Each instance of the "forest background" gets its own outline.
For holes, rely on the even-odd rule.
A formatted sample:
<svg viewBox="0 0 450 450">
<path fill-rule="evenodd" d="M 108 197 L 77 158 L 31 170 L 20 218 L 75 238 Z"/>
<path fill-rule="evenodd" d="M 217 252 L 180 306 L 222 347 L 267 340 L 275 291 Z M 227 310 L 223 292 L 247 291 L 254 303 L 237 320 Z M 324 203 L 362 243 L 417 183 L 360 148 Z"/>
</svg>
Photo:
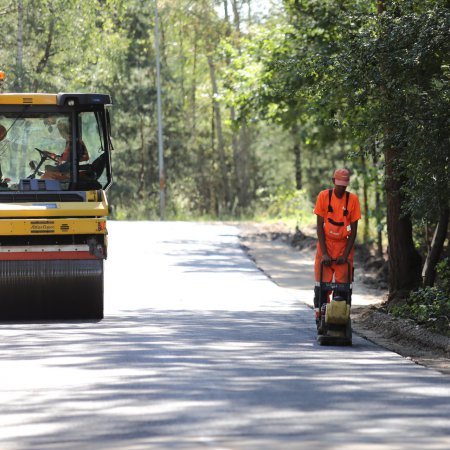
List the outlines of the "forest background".
<svg viewBox="0 0 450 450">
<path fill-rule="evenodd" d="M 450 0 L 158 0 L 159 15 L 164 132 L 167 220 L 234 219 L 286 220 L 300 227 L 313 220 L 312 206 L 318 192 L 330 186 L 333 169 L 345 166 L 353 172 L 350 190 L 360 195 L 363 212 L 359 239 L 389 259 L 389 302 L 393 308 L 400 306 L 434 326 L 440 320 L 448 323 L 450 314 L 449 221 L 450 99 Z M 54 92 L 91 91 L 110 93 L 113 99 L 114 183 L 110 193 L 114 219 L 158 219 L 160 186 L 157 145 L 155 27 L 155 1 L 134 0 L 3 0 L 0 6 L 1 68 L 7 72 L 6 91 Z"/>
</svg>

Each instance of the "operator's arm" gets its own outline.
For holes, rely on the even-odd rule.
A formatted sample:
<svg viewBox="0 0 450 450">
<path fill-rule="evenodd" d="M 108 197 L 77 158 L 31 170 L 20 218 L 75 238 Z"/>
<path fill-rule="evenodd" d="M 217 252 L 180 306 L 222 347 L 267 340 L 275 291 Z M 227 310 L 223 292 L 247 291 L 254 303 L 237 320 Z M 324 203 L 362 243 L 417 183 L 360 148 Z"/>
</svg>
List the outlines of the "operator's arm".
<svg viewBox="0 0 450 450">
<path fill-rule="evenodd" d="M 348 238 L 344 252 L 342 256 L 337 259 L 337 264 L 343 264 L 347 262 L 348 258 L 349 255 L 352 249 L 356 239 L 358 225 L 358 221 L 354 221 L 356 222 L 351 223 L 351 233 L 349 237 Z"/>
<path fill-rule="evenodd" d="M 89 160 L 90 158 L 89 153 L 85 144 L 81 139 L 79 143 L 81 152 L 80 153 L 80 162 L 84 162 Z"/>
<path fill-rule="evenodd" d="M 317 215 L 317 234 L 319 243 L 322 253 L 322 260 L 326 266 L 331 264 L 331 258 L 328 254 L 328 253 L 325 241 L 325 235 L 323 226 L 324 224 L 324 218 L 321 216 Z"/>
<path fill-rule="evenodd" d="M 46 152 L 49 158 L 53 160 L 59 164 L 61 164 L 67 161 L 69 156 L 69 147 L 67 143 L 66 142 L 66 146 L 62 154 L 60 155 L 58 155 L 52 152 Z"/>
</svg>

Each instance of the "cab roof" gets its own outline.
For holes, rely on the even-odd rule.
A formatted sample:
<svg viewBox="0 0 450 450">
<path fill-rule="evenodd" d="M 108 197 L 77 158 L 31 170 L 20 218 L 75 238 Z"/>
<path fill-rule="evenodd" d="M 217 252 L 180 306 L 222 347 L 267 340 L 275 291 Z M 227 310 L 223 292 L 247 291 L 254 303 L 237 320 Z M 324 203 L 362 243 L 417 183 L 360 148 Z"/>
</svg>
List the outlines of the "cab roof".
<svg viewBox="0 0 450 450">
<path fill-rule="evenodd" d="M 112 103 L 109 94 L 85 93 L 60 93 L 56 94 L 40 93 L 0 93 L 0 105 L 55 105 L 59 106 L 70 105 L 108 105 Z"/>
</svg>

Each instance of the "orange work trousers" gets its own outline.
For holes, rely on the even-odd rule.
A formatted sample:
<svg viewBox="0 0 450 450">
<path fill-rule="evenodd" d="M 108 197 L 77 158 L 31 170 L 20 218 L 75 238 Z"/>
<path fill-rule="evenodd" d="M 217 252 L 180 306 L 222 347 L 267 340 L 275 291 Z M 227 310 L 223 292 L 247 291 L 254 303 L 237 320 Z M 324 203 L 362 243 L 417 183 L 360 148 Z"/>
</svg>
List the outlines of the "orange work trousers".
<svg viewBox="0 0 450 450">
<path fill-rule="evenodd" d="M 315 282 L 331 282 L 334 274 L 336 283 L 349 283 L 348 264 L 337 264 L 334 262 L 329 266 L 323 266 L 322 280 L 320 280 L 320 267 L 323 254 L 318 241 L 315 262 Z M 347 242 L 346 238 L 345 240 L 326 240 L 327 252 L 332 259 L 336 259 L 344 254 L 345 249 Z M 354 249 L 352 248 L 347 261 L 350 263 L 350 283 L 352 279 Z"/>
</svg>

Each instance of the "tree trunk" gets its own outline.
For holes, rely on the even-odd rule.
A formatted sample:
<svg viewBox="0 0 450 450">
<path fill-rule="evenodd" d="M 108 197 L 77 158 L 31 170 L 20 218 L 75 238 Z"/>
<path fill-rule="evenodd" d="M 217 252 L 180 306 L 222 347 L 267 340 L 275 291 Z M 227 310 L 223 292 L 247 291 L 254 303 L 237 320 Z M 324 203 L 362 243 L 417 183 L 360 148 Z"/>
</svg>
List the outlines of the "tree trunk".
<svg viewBox="0 0 450 450">
<path fill-rule="evenodd" d="M 375 206 L 377 213 L 377 219 L 376 217 L 377 223 L 377 253 L 380 258 L 383 257 L 382 233 L 382 228 L 381 217 L 379 213 L 379 212 L 381 208 L 381 196 L 377 185 L 377 190 L 375 194 Z"/>
<path fill-rule="evenodd" d="M 235 109 L 232 105 L 229 109 L 232 126 L 232 132 L 231 141 L 233 157 L 234 168 L 235 182 L 234 184 L 237 190 L 237 194 L 239 206 L 242 206 L 241 202 L 242 198 L 242 188 L 241 184 L 242 176 L 242 165 L 239 138 L 240 137 L 238 133 L 240 130 L 236 129 L 235 125 L 236 117 Z M 236 191 L 233 192 L 233 197 L 235 197 Z"/>
<path fill-rule="evenodd" d="M 248 25 L 252 25 L 252 13 L 251 4 L 251 0 L 249 0 L 247 1 L 248 7 Z"/>
<path fill-rule="evenodd" d="M 389 147 L 384 150 L 386 170 L 386 191 L 387 213 L 388 244 L 389 264 L 389 301 L 401 300 L 407 296 L 410 291 L 416 288 L 420 285 L 421 277 L 421 258 L 415 248 L 412 236 L 412 225 L 410 217 L 406 215 L 402 215 L 401 205 L 402 205 L 401 187 L 402 183 L 397 174 L 395 168 L 395 149 Z"/>
<path fill-rule="evenodd" d="M 17 86 L 19 91 L 24 91 L 24 79 L 23 56 L 23 0 L 18 0 L 17 6 L 18 12 L 17 48 L 16 60 L 17 74 Z M 18 152 L 20 156 L 18 165 L 17 169 L 14 169 L 13 168 L 13 172 L 18 169 L 19 173 L 18 174 L 19 178 L 25 177 L 25 173 L 21 173 L 21 172 L 25 166 L 24 161 L 26 153 L 26 144 L 28 140 L 29 129 L 27 126 L 25 133 L 25 138 L 22 145 L 17 144 Z"/>
<path fill-rule="evenodd" d="M 232 9 L 233 9 L 234 24 L 235 28 L 238 33 L 240 32 L 240 14 L 237 2 L 237 0 L 231 0 Z"/>
<path fill-rule="evenodd" d="M 144 121 L 143 117 L 140 117 L 139 132 L 141 148 L 140 150 L 141 158 L 141 162 L 139 172 L 139 180 L 138 189 L 136 193 L 139 198 L 145 198 L 145 192 L 146 170 L 147 165 L 146 162 L 146 153 L 145 138 L 144 125 Z"/>
<path fill-rule="evenodd" d="M 390 145 L 385 145 L 384 150 L 386 181 L 385 180 L 387 213 L 388 248 L 389 264 L 389 304 L 395 304 L 408 296 L 410 291 L 418 287 L 421 282 L 421 258 L 415 248 L 412 235 L 412 224 L 410 216 L 402 213 L 402 199 L 401 188 L 403 184 L 402 176 L 396 166 L 398 159 L 397 150 Z M 377 0 L 378 13 L 381 14 L 386 10 L 387 0 Z M 389 137 L 392 131 L 386 128 L 385 133 L 385 141 L 389 142 Z M 384 85 L 381 90 L 386 91 Z"/>
<path fill-rule="evenodd" d="M 229 20 L 228 4 L 228 0 L 224 0 L 223 2 L 224 6 L 224 11 L 225 21 L 228 22 Z"/>
<path fill-rule="evenodd" d="M 431 248 L 427 255 L 422 274 L 423 276 L 423 282 L 424 286 L 433 286 L 436 275 L 436 271 L 435 269 L 443 249 L 445 240 L 446 239 L 449 221 L 449 207 L 447 206 L 441 211 L 438 223 L 437 223 L 431 244 Z"/>
<path fill-rule="evenodd" d="M 53 40 L 55 24 L 56 19 L 52 19 L 50 22 L 44 54 L 40 60 L 36 67 L 35 73 L 38 74 L 42 73 L 47 65 L 51 55 L 51 51 Z M 36 77 L 33 84 L 33 91 L 38 91 L 39 86 L 39 82 Z"/>
<path fill-rule="evenodd" d="M 301 143 L 299 135 L 299 128 L 298 124 L 294 124 L 291 128 L 290 133 L 292 137 L 293 141 L 293 150 L 295 161 L 294 160 L 296 189 L 302 189 L 302 172 L 301 149 Z"/>
<path fill-rule="evenodd" d="M 197 34 L 197 30 L 195 30 L 194 47 L 192 77 L 192 89 L 191 87 L 192 95 L 191 93 L 192 101 L 192 126 L 191 130 L 192 134 L 192 141 L 195 142 L 197 133 L 197 122 L 196 124 L 197 117 L 197 113 L 196 109 L 197 105 L 196 97 L 197 83 L 197 53 L 198 47 Z"/>
<path fill-rule="evenodd" d="M 238 169 L 239 179 L 239 201 L 240 205 L 244 208 L 248 207 L 250 203 L 249 192 L 250 186 L 249 181 L 250 177 L 249 172 L 250 148 L 251 145 L 250 132 L 246 124 L 242 124 L 240 128 L 239 141 L 239 165 Z"/>
<path fill-rule="evenodd" d="M 380 258 L 384 257 L 383 256 L 382 229 L 383 231 L 382 216 L 382 207 L 381 190 L 379 172 L 378 156 L 375 154 L 373 158 L 373 162 L 375 169 L 374 183 L 375 185 L 375 211 L 377 234 L 377 253 Z"/>
<path fill-rule="evenodd" d="M 363 171 L 363 218 L 364 222 L 363 239 L 364 244 L 367 244 L 369 240 L 369 219 L 368 196 L 368 184 L 367 167 L 366 160 L 363 154 L 361 158 L 361 163 Z"/>
<path fill-rule="evenodd" d="M 222 128 L 222 123 L 220 106 L 217 100 L 218 95 L 218 91 L 215 68 L 214 64 L 210 55 L 207 58 L 210 71 L 210 76 L 213 93 L 213 97 L 212 101 L 215 121 L 215 129 L 217 136 L 217 148 L 219 159 L 221 178 L 221 182 L 222 198 L 224 199 L 225 205 L 220 205 L 229 208 L 230 202 L 230 192 L 228 182 L 228 176 L 226 164 L 225 145 Z"/>
<path fill-rule="evenodd" d="M 248 150 L 248 138 L 247 140 L 248 131 L 245 125 L 238 124 L 236 127 L 236 113 L 235 109 L 232 105 L 230 108 L 230 117 L 232 124 L 232 143 L 234 168 L 237 190 L 238 206 L 245 208 L 248 204 L 248 174 L 247 170 Z M 236 34 L 237 40 L 240 36 L 240 18 L 237 0 L 231 0 L 231 5 L 233 13 L 233 24 Z M 227 13 L 225 17 L 227 23 L 226 34 L 227 38 L 231 33 L 231 28 L 229 24 L 230 18 Z M 238 39 L 235 43 L 240 55 L 241 52 Z M 226 61 L 228 66 L 231 67 L 231 59 L 227 56 Z"/>
<path fill-rule="evenodd" d="M 17 6 L 18 16 L 17 42 L 16 66 L 17 68 L 17 88 L 19 92 L 24 90 L 22 85 L 23 81 L 23 0 L 18 0 Z"/>
<path fill-rule="evenodd" d="M 183 38 L 184 34 L 184 30 L 180 25 L 179 32 L 179 50 L 178 59 L 180 63 L 181 67 L 181 75 L 179 78 L 181 102 L 184 109 L 185 99 L 185 63 L 186 59 L 184 45 L 184 40 Z"/>
</svg>

